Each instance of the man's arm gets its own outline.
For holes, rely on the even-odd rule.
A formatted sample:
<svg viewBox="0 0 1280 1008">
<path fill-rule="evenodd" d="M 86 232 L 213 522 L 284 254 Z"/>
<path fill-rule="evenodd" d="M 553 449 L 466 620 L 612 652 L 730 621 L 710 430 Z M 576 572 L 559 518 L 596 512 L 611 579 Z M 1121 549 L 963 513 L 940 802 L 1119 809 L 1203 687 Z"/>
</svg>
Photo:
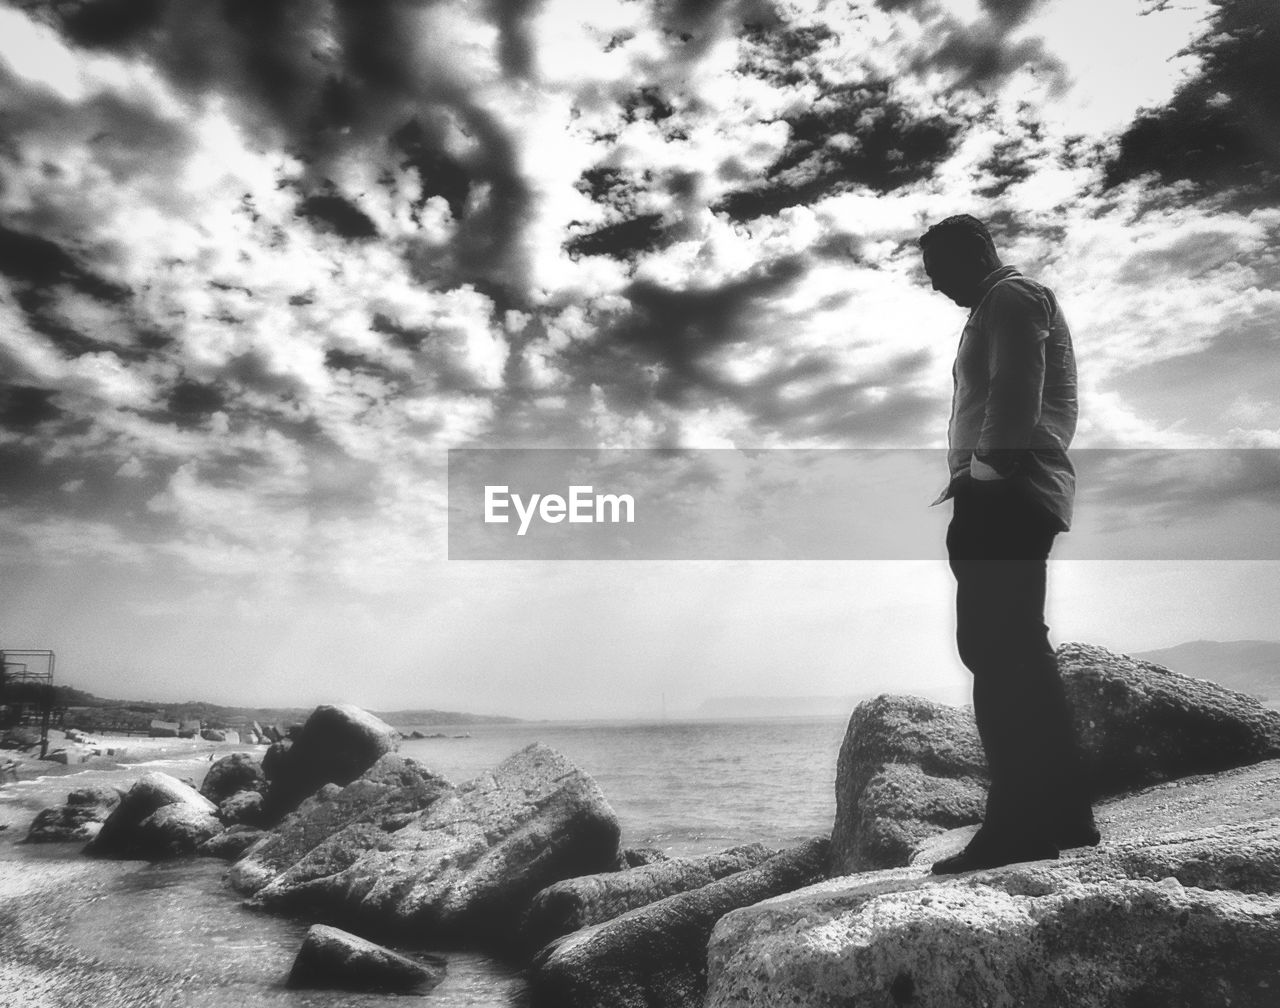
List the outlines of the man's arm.
<svg viewBox="0 0 1280 1008">
<path fill-rule="evenodd" d="M 986 333 L 988 372 L 988 390 L 985 417 L 970 466 L 970 474 L 979 482 L 1007 478 L 1015 472 L 1030 444 L 1032 432 L 1040 417 L 1045 371 L 1045 351 L 1050 323 L 1048 305 L 1037 292 L 1015 281 L 996 285 L 982 308 Z"/>
</svg>

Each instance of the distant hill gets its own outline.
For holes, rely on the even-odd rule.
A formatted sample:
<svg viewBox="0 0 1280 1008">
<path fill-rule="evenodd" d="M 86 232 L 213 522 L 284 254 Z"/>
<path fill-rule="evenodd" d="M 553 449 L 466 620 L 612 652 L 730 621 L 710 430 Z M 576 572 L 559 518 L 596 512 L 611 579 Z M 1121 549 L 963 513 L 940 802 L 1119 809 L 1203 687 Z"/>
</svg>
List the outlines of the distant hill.
<svg viewBox="0 0 1280 1008">
<path fill-rule="evenodd" d="M 304 722 L 314 707 L 262 708 L 219 705 L 195 700 L 181 702 L 107 699 L 64 685 L 54 687 L 54 707 L 66 711 L 64 724 L 92 731 L 114 730 L 131 731 L 146 731 L 152 720 L 173 721 L 199 720 L 207 727 L 237 727 L 255 721 L 262 725 L 287 726 Z M 393 727 L 400 728 L 434 725 L 468 725 L 517 722 L 522 719 L 429 709 L 416 709 L 373 713 Z M 13 684 L 7 692 L 0 690 L 0 703 L 22 700 L 32 702 L 36 699 L 31 689 Z"/>
<path fill-rule="evenodd" d="M 1191 677 L 1211 680 L 1227 687 L 1256 697 L 1271 705 L 1280 704 L 1280 641 L 1247 640 L 1226 642 L 1199 640 L 1167 648 L 1141 652 L 1129 652 L 1133 657 L 1158 664 Z"/>
<path fill-rule="evenodd" d="M 693 712 L 693 717 L 706 718 L 752 718 L 848 716 L 859 702 L 867 696 L 850 695 L 846 696 L 745 696 L 713 697 L 702 702 Z"/>
</svg>

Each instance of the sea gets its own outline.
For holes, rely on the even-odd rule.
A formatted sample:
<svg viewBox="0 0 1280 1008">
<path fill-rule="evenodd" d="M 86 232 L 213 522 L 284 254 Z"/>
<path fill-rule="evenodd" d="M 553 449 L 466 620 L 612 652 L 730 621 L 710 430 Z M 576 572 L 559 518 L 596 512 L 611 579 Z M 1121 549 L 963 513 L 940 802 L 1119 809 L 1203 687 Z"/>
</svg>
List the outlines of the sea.
<svg viewBox="0 0 1280 1008">
<path fill-rule="evenodd" d="M 416 726 L 430 738 L 404 740 L 400 751 L 456 783 L 475 777 L 533 741 L 552 746 L 597 781 L 619 818 L 624 846 L 657 848 L 672 856 L 700 854 L 755 841 L 780 849 L 831 831 L 836 762 L 845 727 L 845 718 L 783 718 L 775 719 L 625 722 L 524 722 L 507 724 Z M 307 924 L 250 910 L 222 881 L 226 864 L 209 858 L 177 861 L 104 866 L 104 888 L 75 911 L 65 925 L 65 938 L 76 950 L 106 964 L 162 970 L 183 978 L 185 1004 L 202 1008 L 242 1008 L 246 1005 L 330 1008 L 388 1004 L 384 996 L 289 990 L 283 985 Z M 449 952 L 447 977 L 428 997 L 431 1008 L 516 1008 L 524 1003 L 524 983 L 517 968 L 481 954 Z M 165 760 L 0 786 L 0 803 L 31 810 L 59 803 L 68 790 L 86 783 L 125 781 L 151 768 L 198 780 L 209 759 L 203 766 L 192 760 Z M 22 845 L 9 829 L 0 841 L 0 871 L 19 870 L 24 862 L 81 856 L 67 845 Z"/>
</svg>

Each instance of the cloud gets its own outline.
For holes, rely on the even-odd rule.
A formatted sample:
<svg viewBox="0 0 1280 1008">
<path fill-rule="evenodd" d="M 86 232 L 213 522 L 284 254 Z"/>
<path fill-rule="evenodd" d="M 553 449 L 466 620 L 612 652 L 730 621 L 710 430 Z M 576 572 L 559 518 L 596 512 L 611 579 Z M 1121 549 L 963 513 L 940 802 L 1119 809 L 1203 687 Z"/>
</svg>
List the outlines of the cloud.
<svg viewBox="0 0 1280 1008">
<path fill-rule="evenodd" d="M 1199 61 L 1196 69 L 1166 104 L 1144 110 L 1120 136 L 1118 146 L 1106 165 L 1106 183 L 1111 186 L 1150 174 L 1166 185 L 1189 183 L 1183 198 L 1207 195 L 1248 207 L 1273 202 L 1280 193 L 1280 172 L 1275 168 L 1280 150 L 1280 85 L 1271 69 L 1280 40 L 1280 9 L 1265 0 L 1215 0 L 1207 29 L 1186 50 Z"/>
</svg>

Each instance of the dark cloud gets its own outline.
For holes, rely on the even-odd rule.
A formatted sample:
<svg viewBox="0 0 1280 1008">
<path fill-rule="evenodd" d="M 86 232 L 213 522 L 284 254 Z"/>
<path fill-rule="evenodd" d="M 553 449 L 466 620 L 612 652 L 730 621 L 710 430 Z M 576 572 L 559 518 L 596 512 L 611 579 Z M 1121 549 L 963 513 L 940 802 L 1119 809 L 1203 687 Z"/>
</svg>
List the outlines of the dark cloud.
<svg viewBox="0 0 1280 1008">
<path fill-rule="evenodd" d="M 404 155 L 402 167 L 413 167 L 419 178 L 421 193 L 415 204 L 415 210 L 420 211 L 428 199 L 437 195 L 444 198 L 455 220 L 462 221 L 472 183 L 471 175 L 463 165 L 445 151 L 439 129 L 429 129 L 415 116 L 392 135 L 392 142 Z"/>
<path fill-rule="evenodd" d="M 895 98 L 890 81 L 830 87 L 813 105 L 784 119 L 790 129 L 788 143 L 780 156 L 769 166 L 761 183 L 726 195 L 715 208 L 741 221 L 777 212 L 791 206 L 810 204 L 831 195 L 864 187 L 883 194 L 930 176 L 937 165 L 949 156 L 963 125 L 958 117 L 920 114 L 909 105 Z"/>
<path fill-rule="evenodd" d="M 626 261 L 632 260 L 638 255 L 656 250 L 667 243 L 668 232 L 663 228 L 663 218 L 661 214 L 646 214 L 572 237 L 564 243 L 565 250 L 573 257 L 584 255 L 600 255 Z"/>
<path fill-rule="evenodd" d="M 38 235 L 13 230 L 0 224 L 0 272 L 10 277 L 21 285 L 36 288 L 45 288 L 64 283 L 80 292 L 108 303 L 121 303 L 131 294 L 127 288 L 103 279 L 85 267 L 65 249 L 56 242 Z"/>
<path fill-rule="evenodd" d="M 299 188 L 311 197 L 323 184 L 335 159 L 354 153 L 368 162 L 414 167 L 422 180 L 425 197 L 444 195 L 456 219 L 461 220 L 469 197 L 480 194 L 452 249 L 453 284 L 483 280 L 499 285 L 516 302 L 527 266 L 522 259 L 522 237 L 531 214 L 531 198 L 521 170 L 518 146 L 499 117 L 474 88 L 473 78 L 483 86 L 483 70 L 475 74 L 455 58 L 466 52 L 439 35 L 445 19 L 428 30 L 422 19 L 437 5 L 428 0 L 168 0 L 125 31 L 87 34 L 80 26 L 92 4 L 32 3 L 26 9 L 61 28 L 68 38 L 149 61 L 182 92 L 199 101 L 212 93 L 224 97 L 240 124 L 266 144 L 282 146 L 308 166 Z M 500 28 L 500 56 L 508 73 L 522 75 L 530 71 L 528 26 L 537 12 L 538 3 L 496 0 L 487 9 Z M 367 234 L 366 224 L 332 202 L 326 207 L 311 207 L 343 233 Z M 352 203 L 351 194 L 333 194 Z"/>
<path fill-rule="evenodd" d="M 31 386 L 16 385 L 0 387 L 0 428 L 12 431 L 25 431 L 44 423 L 58 419 L 63 416 L 63 411 L 54 401 L 57 391 Z"/>
<path fill-rule="evenodd" d="M 185 379 L 178 382 L 170 391 L 167 398 L 167 405 L 170 418 L 182 426 L 200 425 L 214 413 L 225 409 L 227 404 L 226 396 L 220 389 L 213 385 Z"/>
<path fill-rule="evenodd" d="M 1280 6 L 1272 0 L 1216 0 L 1207 31 L 1186 50 L 1199 59 L 1199 67 L 1164 106 L 1143 111 L 1121 135 L 1117 151 L 1106 164 L 1105 184 L 1109 187 L 1150 174 L 1163 183 L 1192 183 L 1183 197 L 1220 196 L 1247 206 L 1271 202 L 1280 196 L 1280 74 L 1275 69 L 1280 46 Z"/>
<path fill-rule="evenodd" d="M 536 71 L 536 55 L 532 30 L 532 23 L 543 6 L 543 0 L 491 0 L 491 16 L 500 31 L 499 57 L 507 76 L 522 78 L 533 78 Z"/>
<path fill-rule="evenodd" d="M 341 195 L 331 193 L 306 197 L 298 207 L 298 214 L 317 224 L 321 225 L 343 237 L 352 240 L 377 238 L 379 233 L 373 221 L 353 203 Z"/>
<path fill-rule="evenodd" d="M 981 0 L 981 17 L 971 22 L 963 22 L 935 0 L 877 0 L 877 6 L 886 11 L 908 11 L 925 26 L 925 42 L 908 65 L 908 70 L 918 73 L 941 69 L 951 75 L 956 86 L 981 90 L 999 83 L 1011 74 L 1025 67 L 1050 75 L 1060 87 L 1065 85 L 1065 69 L 1060 61 L 1047 52 L 1042 38 L 1015 39 L 1011 37 L 1046 0 Z"/>
<path fill-rule="evenodd" d="M 1174 521 L 1184 518 L 1201 519 L 1231 505 L 1247 502 L 1273 508 L 1280 499 L 1280 449 L 1095 449 L 1073 453 L 1092 500 L 1153 520 Z"/>
</svg>

